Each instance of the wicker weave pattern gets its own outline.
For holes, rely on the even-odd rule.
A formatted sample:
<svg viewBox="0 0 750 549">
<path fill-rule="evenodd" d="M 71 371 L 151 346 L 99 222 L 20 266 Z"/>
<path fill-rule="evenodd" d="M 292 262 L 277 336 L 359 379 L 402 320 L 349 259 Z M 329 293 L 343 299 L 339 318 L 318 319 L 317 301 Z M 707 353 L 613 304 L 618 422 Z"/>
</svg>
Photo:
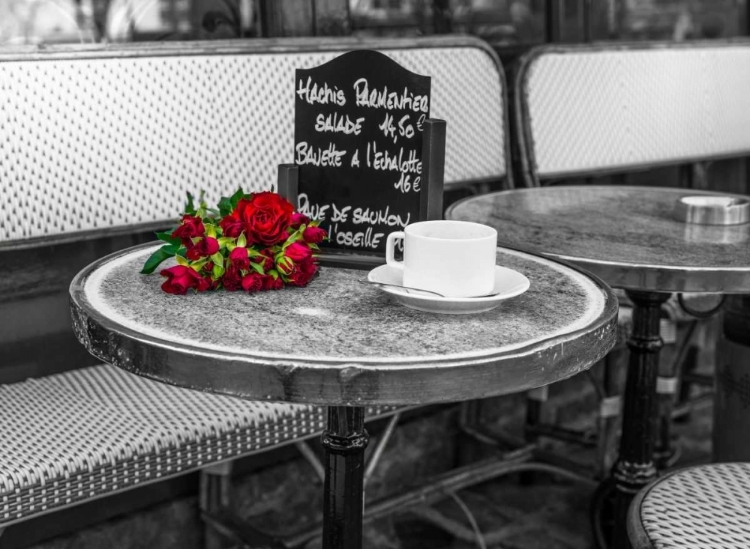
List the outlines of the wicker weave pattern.
<svg viewBox="0 0 750 549">
<path fill-rule="evenodd" d="M 641 505 L 640 516 L 644 528 L 656 549 L 681 548 L 722 549 L 750 547 L 750 464 L 730 463 L 695 467 L 680 471 L 656 483 L 647 494 Z"/>
<path fill-rule="evenodd" d="M 321 432 L 325 424 L 325 408 L 309 406 L 248 401 L 173 387 L 141 378 L 106 365 L 86 368 L 35 380 L 0 387 L 0 401 L 7 407 L 16 411 L 15 421 L 0 423 L 0 526 L 52 508 L 67 505 L 187 471 L 212 463 L 295 441 Z M 368 408 L 368 419 L 394 412 L 395 407 Z"/>
<path fill-rule="evenodd" d="M 747 153 L 750 149 L 750 93 L 750 70 L 741 70 L 750 67 L 750 48 L 746 45 L 716 47 L 704 46 L 670 49 L 546 52 L 536 58 L 530 68 L 524 93 L 528 106 L 536 168 L 540 177 L 647 165 L 657 163 L 692 161 L 702 158 Z"/>
<path fill-rule="evenodd" d="M 293 162 L 294 102 L 294 70 L 323 64 L 338 53 L 310 53 L 253 55 L 183 55 L 176 57 L 152 57 L 0 62 L 0 192 L 7 214 L 0 217 L 0 241 L 172 219 L 181 210 L 186 191 L 206 190 L 210 202 L 242 185 L 247 190 L 261 190 L 275 184 L 277 164 Z M 447 119 L 446 184 L 505 175 L 504 110 L 500 77 L 496 66 L 485 51 L 474 48 L 426 48 L 385 51 L 411 71 L 433 76 L 431 116 Z"/>
</svg>

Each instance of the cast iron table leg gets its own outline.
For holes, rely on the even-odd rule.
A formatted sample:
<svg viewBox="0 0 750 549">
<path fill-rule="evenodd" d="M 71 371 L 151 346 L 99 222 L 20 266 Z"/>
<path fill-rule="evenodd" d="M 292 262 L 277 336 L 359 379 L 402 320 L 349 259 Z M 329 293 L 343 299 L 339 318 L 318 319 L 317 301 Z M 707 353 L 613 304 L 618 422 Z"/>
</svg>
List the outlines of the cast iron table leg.
<svg viewBox="0 0 750 549">
<path fill-rule="evenodd" d="M 322 434 L 322 443 L 325 449 L 326 470 L 324 494 L 323 549 L 362 549 L 362 523 L 364 503 L 363 475 L 364 471 L 364 452 L 368 442 L 368 435 L 364 428 L 364 419 L 365 411 L 363 407 L 333 406 L 328 408 L 327 430 Z"/>
<path fill-rule="evenodd" d="M 626 520 L 628 507 L 634 496 L 641 488 L 656 478 L 657 472 L 653 458 L 656 411 L 656 380 L 659 362 L 659 352 L 663 344 L 659 331 L 661 305 L 669 298 L 669 294 L 651 292 L 627 291 L 634 305 L 633 318 L 633 332 L 628 344 L 630 355 L 623 409 L 623 422 L 619 456 L 613 471 L 615 482 L 615 521 L 612 542 L 614 549 L 626 549 L 630 547 L 626 530 Z"/>
</svg>

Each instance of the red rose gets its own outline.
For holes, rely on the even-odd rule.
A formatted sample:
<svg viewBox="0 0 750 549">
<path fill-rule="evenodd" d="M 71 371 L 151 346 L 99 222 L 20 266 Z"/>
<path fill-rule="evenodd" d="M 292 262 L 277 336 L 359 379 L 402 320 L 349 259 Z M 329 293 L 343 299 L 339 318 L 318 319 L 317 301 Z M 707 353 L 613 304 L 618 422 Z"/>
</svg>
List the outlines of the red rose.
<svg viewBox="0 0 750 549">
<path fill-rule="evenodd" d="M 186 257 L 192 261 L 197 260 L 203 257 L 211 256 L 219 251 L 220 247 L 217 239 L 210 237 L 205 237 L 187 250 Z"/>
<path fill-rule="evenodd" d="M 239 237 L 242 233 L 244 229 L 244 225 L 239 216 L 238 210 L 235 210 L 220 220 L 219 225 L 222 229 L 224 236 L 235 238 Z"/>
<path fill-rule="evenodd" d="M 292 215 L 291 224 L 292 229 L 297 229 L 303 224 L 308 224 L 310 221 L 309 217 L 303 214 L 295 211 Z"/>
<path fill-rule="evenodd" d="M 241 284 L 243 289 L 248 292 L 253 292 L 260 291 L 263 287 L 263 276 L 253 270 L 252 272 L 242 278 Z"/>
<path fill-rule="evenodd" d="M 225 289 L 229 291 L 237 291 L 242 289 L 242 276 L 240 270 L 232 266 L 228 269 L 225 272 L 221 278 L 221 281 Z"/>
<path fill-rule="evenodd" d="M 193 288 L 200 292 L 207 290 L 210 286 L 210 282 L 203 278 L 193 269 L 187 266 L 177 265 L 159 272 L 168 279 L 162 285 L 162 290 L 167 293 L 181 295 L 186 294 L 188 289 Z"/>
<path fill-rule="evenodd" d="M 186 247 L 192 246 L 192 238 L 200 237 L 205 234 L 205 227 L 200 217 L 189 215 L 184 215 L 181 222 L 180 226 L 176 228 L 170 236 L 181 239 L 183 245 L 188 246 Z"/>
<path fill-rule="evenodd" d="M 288 276 L 290 285 L 298 286 L 302 287 L 307 285 L 314 276 L 318 270 L 318 265 L 311 259 L 307 260 L 296 264 L 295 265 L 291 272 Z"/>
<path fill-rule="evenodd" d="M 323 241 L 327 236 L 327 231 L 317 226 L 307 226 L 303 233 L 303 239 L 308 243 L 312 243 L 317 244 Z"/>
<path fill-rule="evenodd" d="M 261 192 L 253 195 L 250 200 L 244 199 L 240 200 L 237 206 L 238 218 L 243 222 L 248 243 L 260 243 L 268 246 L 276 244 L 284 240 L 289 236 L 286 230 L 290 225 L 294 209 L 291 203 L 276 193 L 268 192 Z"/>
<path fill-rule="evenodd" d="M 247 270 L 250 268 L 250 263 L 247 248 L 241 247 L 237 247 L 230 253 L 229 258 L 233 266 L 238 269 Z"/>
<path fill-rule="evenodd" d="M 205 280 L 207 285 L 205 289 L 208 290 L 215 290 L 219 289 L 221 281 L 220 279 L 214 280 L 211 276 L 207 276 L 203 278 Z M 198 289 L 198 291 L 204 291 L 199 289 Z"/>
<path fill-rule="evenodd" d="M 312 250 L 305 244 L 298 242 L 294 242 L 286 248 L 284 252 L 285 256 L 294 261 L 295 263 L 304 261 L 312 256 Z"/>
<path fill-rule="evenodd" d="M 283 280 L 279 277 L 274 277 L 268 274 L 263 276 L 263 290 L 278 290 L 282 289 L 284 285 Z"/>
</svg>

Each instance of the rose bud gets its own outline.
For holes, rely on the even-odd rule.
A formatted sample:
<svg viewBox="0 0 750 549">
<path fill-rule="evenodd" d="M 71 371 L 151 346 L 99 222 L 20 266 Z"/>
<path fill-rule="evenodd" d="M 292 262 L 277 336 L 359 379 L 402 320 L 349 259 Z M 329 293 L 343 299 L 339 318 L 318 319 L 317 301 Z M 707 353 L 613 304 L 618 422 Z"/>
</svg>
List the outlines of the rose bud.
<svg viewBox="0 0 750 549">
<path fill-rule="evenodd" d="M 306 260 L 312 256 L 312 250 L 305 244 L 298 242 L 294 242 L 285 249 L 284 255 L 295 262 L 300 262 Z"/>
<path fill-rule="evenodd" d="M 239 237 L 242 233 L 244 229 L 244 226 L 236 210 L 222 218 L 219 224 L 222 230 L 224 236 L 235 238 Z"/>
<path fill-rule="evenodd" d="M 307 226 L 303 233 L 303 239 L 308 243 L 312 243 L 317 244 L 323 241 L 327 236 L 327 231 L 317 226 Z"/>
<path fill-rule="evenodd" d="M 187 250 L 186 257 L 190 260 L 194 261 L 203 257 L 211 256 L 219 251 L 220 247 L 217 239 L 210 237 L 205 237 Z"/>
<path fill-rule="evenodd" d="M 298 229 L 302 224 L 307 224 L 311 221 L 307 216 L 303 214 L 295 211 L 292 215 L 290 226 L 294 229 Z"/>
<path fill-rule="evenodd" d="M 263 287 L 263 276 L 253 270 L 252 272 L 242 278 L 242 287 L 245 291 L 249 292 L 253 292 L 260 291 Z"/>
<path fill-rule="evenodd" d="M 177 265 L 159 272 L 168 279 L 162 284 L 162 290 L 171 294 L 182 295 L 186 294 L 188 289 L 193 288 L 199 288 L 204 280 L 197 272 L 188 266 Z"/>
<path fill-rule="evenodd" d="M 171 235 L 173 237 L 181 239 L 182 244 L 188 247 L 192 245 L 192 238 L 200 237 L 205 234 L 205 227 L 200 217 L 189 215 L 184 215 L 181 222 L 180 226 L 175 229 Z"/>
<path fill-rule="evenodd" d="M 268 275 L 263 275 L 263 290 L 277 290 L 282 289 L 284 285 L 282 280 L 279 276 L 275 277 L 271 275 L 267 274 Z"/>
<path fill-rule="evenodd" d="M 196 290 L 198 292 L 203 292 L 208 290 L 215 286 L 215 282 L 209 277 L 200 276 L 197 283 Z"/>
<path fill-rule="evenodd" d="M 239 269 L 246 270 L 250 269 L 250 263 L 247 248 L 241 247 L 237 247 L 230 253 L 229 258 L 233 266 Z"/>
<path fill-rule="evenodd" d="M 242 276 L 239 270 L 233 266 L 230 266 L 230 268 L 226 270 L 224 274 L 221 278 L 221 281 L 224 287 L 228 291 L 237 291 L 242 289 Z"/>
<path fill-rule="evenodd" d="M 276 259 L 275 267 L 278 272 L 284 275 L 290 275 L 293 271 L 295 267 L 295 263 L 289 258 L 283 255 L 278 255 Z"/>
<path fill-rule="evenodd" d="M 317 272 L 318 271 L 318 267 L 312 259 L 309 259 L 300 263 L 296 264 L 292 272 L 288 275 L 289 279 L 289 284 L 302 287 L 307 285 Z"/>
</svg>

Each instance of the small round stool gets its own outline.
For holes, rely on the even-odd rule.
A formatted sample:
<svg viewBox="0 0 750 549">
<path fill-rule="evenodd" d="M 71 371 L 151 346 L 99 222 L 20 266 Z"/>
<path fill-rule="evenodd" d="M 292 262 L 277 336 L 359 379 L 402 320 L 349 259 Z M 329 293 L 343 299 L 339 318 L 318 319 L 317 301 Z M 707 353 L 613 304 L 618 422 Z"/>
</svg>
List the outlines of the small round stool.
<svg viewBox="0 0 750 549">
<path fill-rule="evenodd" d="M 634 549 L 745 549 L 750 547 L 750 463 L 722 463 L 692 467 L 669 473 L 647 486 L 638 493 L 630 506 L 627 526 L 629 539 Z"/>
</svg>

